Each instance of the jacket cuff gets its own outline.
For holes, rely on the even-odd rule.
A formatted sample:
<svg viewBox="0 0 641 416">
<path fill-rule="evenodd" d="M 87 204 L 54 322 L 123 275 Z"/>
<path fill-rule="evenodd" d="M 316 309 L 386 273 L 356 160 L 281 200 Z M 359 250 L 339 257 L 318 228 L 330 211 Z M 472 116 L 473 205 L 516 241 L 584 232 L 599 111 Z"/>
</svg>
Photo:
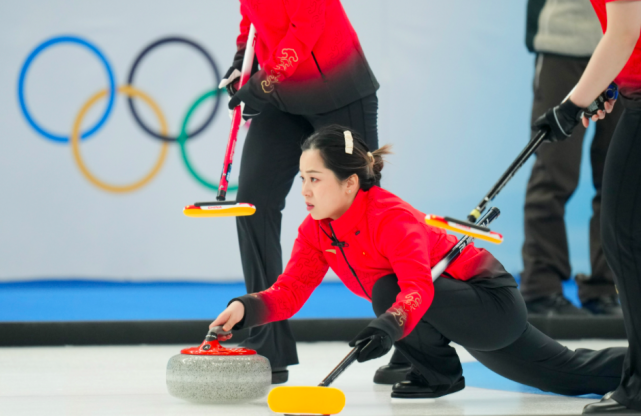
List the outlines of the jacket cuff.
<svg viewBox="0 0 641 416">
<path fill-rule="evenodd" d="M 370 322 L 369 326 L 375 328 L 379 329 L 385 332 L 389 335 L 393 342 L 400 340 L 403 336 L 404 330 L 404 326 L 399 324 L 393 315 L 388 312 L 386 312 Z"/>
<path fill-rule="evenodd" d="M 257 294 L 249 294 L 233 299 L 228 303 L 228 307 L 233 301 L 238 301 L 242 303 L 245 309 L 244 318 L 234 326 L 232 330 L 238 330 L 246 328 L 249 328 L 267 323 L 266 319 L 267 317 L 267 309 L 264 303 Z"/>
</svg>

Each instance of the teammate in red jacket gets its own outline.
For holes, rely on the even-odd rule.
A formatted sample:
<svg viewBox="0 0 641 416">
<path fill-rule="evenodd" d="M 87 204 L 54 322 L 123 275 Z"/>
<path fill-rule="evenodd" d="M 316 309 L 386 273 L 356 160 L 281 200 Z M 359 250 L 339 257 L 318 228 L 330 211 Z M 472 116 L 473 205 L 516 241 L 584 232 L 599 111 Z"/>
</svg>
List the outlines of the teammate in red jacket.
<svg viewBox="0 0 641 416">
<path fill-rule="evenodd" d="M 243 118 L 252 120 L 245 142 L 240 163 L 239 189 L 236 200 L 254 204 L 257 208 L 255 215 L 237 218 L 240 253 L 248 293 L 262 291 L 271 286 L 283 271 L 280 237 L 281 219 L 286 197 L 297 173 L 302 141 L 316 130 L 335 123 L 347 126 L 359 133 L 371 149 L 378 148 L 377 121 L 378 103 L 376 92 L 379 87 L 362 50 L 357 36 L 339 0 L 240 0 L 241 21 L 235 58 L 221 85 L 226 86 L 231 96 L 230 108 L 243 104 Z M 295 341 L 287 320 L 253 328 L 242 346 L 256 350 L 269 359 L 272 365 L 274 383 L 285 382 L 288 376 L 286 366 L 298 363 Z M 257 29 L 255 71 L 248 83 L 237 91 L 237 83 L 251 23 Z"/>
<path fill-rule="evenodd" d="M 331 126 L 318 131 L 305 141 L 300 162 L 300 173 L 303 180 L 302 192 L 310 214 L 301 225 L 291 258 L 284 272 L 270 289 L 233 299 L 211 325 L 223 325 L 226 330 L 251 327 L 289 318 L 296 313 L 319 284 L 330 266 L 352 293 L 372 301 L 377 317 L 349 345 L 366 342 L 358 357 L 360 362 L 383 356 L 394 344 L 413 365 L 407 380 L 393 385 L 392 398 L 433 398 L 461 390 L 465 385 L 460 363 L 450 340 L 458 343 L 489 368 L 516 381 L 561 394 L 577 395 L 591 393 L 603 394 L 617 385 L 626 348 L 570 351 L 528 324 L 525 306 L 513 278 L 490 253 L 471 244 L 445 271 L 442 278 L 433 283 L 430 270 L 455 244 L 456 238 L 425 224 L 425 215 L 394 195 L 379 187 L 384 154 L 388 152 L 387 146 L 371 153 L 358 134 L 344 127 Z"/>
<path fill-rule="evenodd" d="M 618 123 L 608 150 L 604 168 L 602 189 L 601 232 L 605 257 L 615 276 L 615 282 L 619 293 L 629 345 L 620 383 L 612 394 L 607 396 L 600 402 L 587 405 L 583 414 L 612 414 L 641 415 L 641 280 L 639 273 L 641 266 L 640 222 L 641 199 L 641 1 L 591 0 L 605 33 L 598 45 L 578 84 L 565 102 L 548 110 L 534 125 L 539 128 L 548 128 L 553 141 L 564 140 L 582 118 L 585 128 L 590 121 L 582 114 L 585 109 L 613 80 L 618 84 L 625 109 Z M 613 109 L 614 102 L 609 102 L 599 114 L 592 117 L 595 122 Z"/>
</svg>

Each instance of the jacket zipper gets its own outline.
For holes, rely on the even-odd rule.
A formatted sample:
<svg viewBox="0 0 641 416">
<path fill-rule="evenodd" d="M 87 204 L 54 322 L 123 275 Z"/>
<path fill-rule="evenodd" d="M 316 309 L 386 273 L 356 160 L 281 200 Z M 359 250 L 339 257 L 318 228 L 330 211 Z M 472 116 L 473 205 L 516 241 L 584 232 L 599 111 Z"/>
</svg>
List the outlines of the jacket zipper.
<svg viewBox="0 0 641 416">
<path fill-rule="evenodd" d="M 324 82 L 327 82 L 327 80 L 323 72 L 322 71 L 318 62 L 313 51 L 312 50 L 311 54 L 318 70 Z"/>
<path fill-rule="evenodd" d="M 354 277 L 355 277 L 364 293 L 370 301 L 372 300 L 371 296 L 367 293 L 363 285 L 357 275 L 355 271 L 352 267 L 348 261 L 346 256 L 342 248 L 348 243 L 339 241 L 336 236 L 331 223 L 328 223 L 331 232 L 331 236 L 324 230 L 322 226 L 320 228 L 331 241 L 332 239 L 332 246 L 338 246 L 347 265 Z"/>
</svg>

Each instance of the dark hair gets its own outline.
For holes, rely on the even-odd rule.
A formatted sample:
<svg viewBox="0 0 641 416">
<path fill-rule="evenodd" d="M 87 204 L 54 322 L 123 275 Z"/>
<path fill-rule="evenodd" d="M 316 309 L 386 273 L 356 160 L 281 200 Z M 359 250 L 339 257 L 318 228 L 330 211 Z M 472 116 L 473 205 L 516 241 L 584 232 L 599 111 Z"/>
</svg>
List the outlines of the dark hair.
<svg viewBox="0 0 641 416">
<path fill-rule="evenodd" d="M 361 190 L 367 191 L 374 186 L 380 186 L 381 172 L 384 166 L 383 156 L 390 153 L 391 145 L 386 145 L 381 148 L 370 153 L 368 146 L 354 130 L 338 125 L 331 125 L 320 129 L 306 139 L 302 146 L 302 150 L 319 150 L 322 159 L 326 168 L 330 169 L 342 182 L 354 174 L 358 176 Z M 345 134 L 349 130 L 353 138 L 353 150 L 351 154 L 346 152 L 346 139 Z"/>
</svg>

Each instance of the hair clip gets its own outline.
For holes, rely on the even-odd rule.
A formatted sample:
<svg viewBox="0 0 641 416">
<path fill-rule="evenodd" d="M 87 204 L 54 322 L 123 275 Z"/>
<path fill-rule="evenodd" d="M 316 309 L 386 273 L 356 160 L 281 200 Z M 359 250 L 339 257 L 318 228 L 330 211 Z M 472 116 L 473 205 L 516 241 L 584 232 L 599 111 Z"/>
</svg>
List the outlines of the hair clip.
<svg viewBox="0 0 641 416">
<path fill-rule="evenodd" d="M 367 152 L 368 157 L 369 155 L 370 161 L 373 165 L 375 163 L 375 159 L 372 153 L 371 152 Z"/>
<path fill-rule="evenodd" d="M 350 154 L 352 154 L 354 145 L 353 141 L 353 137 L 351 131 L 347 130 L 344 131 L 345 143 L 345 153 Z"/>
</svg>

